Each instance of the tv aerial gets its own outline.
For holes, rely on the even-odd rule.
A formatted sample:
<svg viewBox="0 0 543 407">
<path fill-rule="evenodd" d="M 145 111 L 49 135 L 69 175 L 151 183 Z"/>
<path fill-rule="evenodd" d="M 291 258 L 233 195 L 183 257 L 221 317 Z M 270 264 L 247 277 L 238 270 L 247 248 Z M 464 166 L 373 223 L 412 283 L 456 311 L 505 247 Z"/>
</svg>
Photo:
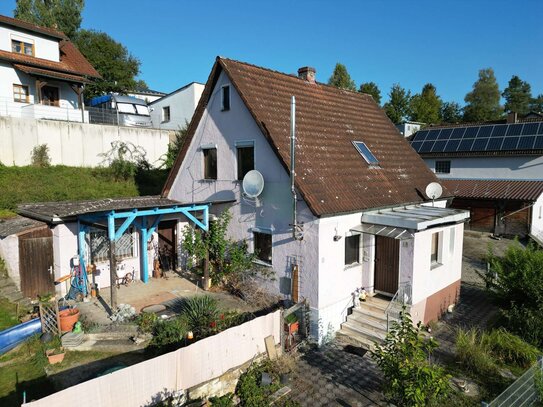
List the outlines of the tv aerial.
<svg viewBox="0 0 543 407">
<path fill-rule="evenodd" d="M 242 185 L 243 195 L 248 198 L 257 198 L 262 192 L 264 188 L 264 179 L 262 175 L 259 171 L 255 170 L 251 170 L 245 175 L 242 181 Z"/>
<path fill-rule="evenodd" d="M 443 190 L 440 184 L 436 182 L 432 182 L 427 185 L 427 186 L 425 190 L 426 196 L 432 200 L 432 202 L 436 199 L 440 198 L 443 192 Z"/>
</svg>

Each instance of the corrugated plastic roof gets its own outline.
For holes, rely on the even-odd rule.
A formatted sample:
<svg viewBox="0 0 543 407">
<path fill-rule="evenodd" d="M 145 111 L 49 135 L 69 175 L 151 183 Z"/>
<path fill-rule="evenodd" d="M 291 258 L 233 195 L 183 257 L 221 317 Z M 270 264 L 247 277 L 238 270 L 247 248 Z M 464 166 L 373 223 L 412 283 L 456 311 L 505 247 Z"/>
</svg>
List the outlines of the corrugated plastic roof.
<svg viewBox="0 0 543 407">
<path fill-rule="evenodd" d="M 344 213 L 408 203 L 417 203 L 426 200 L 424 192 L 426 185 L 438 180 L 369 95 L 343 90 L 319 83 L 312 83 L 294 76 L 224 58 L 217 58 L 199 105 L 189 129 L 188 138 L 168 178 L 163 194 L 168 193 L 195 131 L 220 72 L 225 71 L 286 170 L 290 173 L 290 140 L 289 136 L 291 95 L 296 97 L 297 119 L 296 186 L 316 216 Z M 363 141 L 379 161 L 379 166 L 368 165 L 353 145 L 352 141 Z"/>
<path fill-rule="evenodd" d="M 498 199 L 528 201 L 535 201 L 543 192 L 543 181 L 527 181 L 505 180 L 459 180 L 454 179 L 450 180 L 442 180 L 443 183 L 455 197 L 461 198 L 484 199 Z"/>
</svg>

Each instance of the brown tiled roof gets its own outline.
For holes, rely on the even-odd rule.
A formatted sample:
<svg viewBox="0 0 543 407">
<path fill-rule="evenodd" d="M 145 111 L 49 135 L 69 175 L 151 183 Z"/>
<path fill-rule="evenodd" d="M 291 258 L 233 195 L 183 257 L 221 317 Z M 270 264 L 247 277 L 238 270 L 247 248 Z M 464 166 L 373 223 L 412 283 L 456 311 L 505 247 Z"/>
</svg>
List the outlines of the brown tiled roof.
<svg viewBox="0 0 543 407">
<path fill-rule="evenodd" d="M 455 197 L 461 198 L 484 199 L 498 199 L 528 201 L 535 201 L 543 192 L 543 181 L 528 181 L 506 180 L 442 180 L 442 182 Z"/>
<path fill-rule="evenodd" d="M 51 70 L 18 64 L 13 64 L 13 67 L 26 73 L 35 75 L 70 81 L 78 83 L 89 83 L 90 81 L 83 76 L 68 74 Z"/>
<path fill-rule="evenodd" d="M 343 90 L 319 83 L 313 84 L 297 77 L 224 58 L 217 58 L 196 112 L 189 128 L 188 139 L 179 155 L 166 183 L 163 194 L 167 194 L 180 167 L 220 72 L 225 71 L 286 170 L 290 171 L 289 131 L 291 95 L 296 97 L 297 117 L 296 186 L 316 216 L 359 211 L 366 209 L 420 202 L 426 200 L 423 194 L 428 183 L 438 180 L 369 95 Z M 351 141 L 363 141 L 379 160 L 380 168 L 373 168 L 368 165 L 354 147 Z"/>
<path fill-rule="evenodd" d="M 4 24 L 17 27 L 27 31 L 35 32 L 56 38 L 61 39 L 67 38 L 65 34 L 60 31 L 50 28 L 35 25 L 22 20 L 17 19 L 1 15 L 0 14 L 0 24 Z"/>
</svg>

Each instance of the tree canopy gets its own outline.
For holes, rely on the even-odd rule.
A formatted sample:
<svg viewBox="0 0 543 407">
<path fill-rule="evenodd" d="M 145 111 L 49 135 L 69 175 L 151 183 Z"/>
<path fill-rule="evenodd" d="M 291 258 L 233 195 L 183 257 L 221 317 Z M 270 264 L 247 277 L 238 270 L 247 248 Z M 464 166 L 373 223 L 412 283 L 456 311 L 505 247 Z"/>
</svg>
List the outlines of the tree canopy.
<svg viewBox="0 0 543 407">
<path fill-rule="evenodd" d="M 486 121 L 499 119 L 503 111 L 500 105 L 500 93 L 498 84 L 492 68 L 479 70 L 479 79 L 474 83 L 472 91 L 465 96 L 466 105 L 464 109 L 464 121 Z"/>
<path fill-rule="evenodd" d="M 389 94 L 389 101 L 384 104 L 384 108 L 385 112 L 392 122 L 396 124 L 402 123 L 404 121 L 409 117 L 409 108 L 411 96 L 410 91 L 407 91 L 398 84 L 397 83 L 393 85 Z"/>
<path fill-rule="evenodd" d="M 80 27 L 82 20 L 81 14 L 84 7 L 84 0 L 17 0 L 14 12 L 14 17 L 38 25 L 56 29 L 66 34 L 69 38 L 73 38 L 77 31 Z"/>
<path fill-rule="evenodd" d="M 533 98 L 531 102 L 530 103 L 530 110 L 537 113 L 543 113 L 543 94 L 539 94 L 537 97 Z"/>
<path fill-rule="evenodd" d="M 441 109 L 441 118 L 442 122 L 447 123 L 459 123 L 462 119 L 462 108 L 459 103 L 453 102 L 443 102 Z"/>
<path fill-rule="evenodd" d="M 372 82 L 361 83 L 359 90 L 359 92 L 368 94 L 372 96 L 375 102 L 379 105 L 381 104 L 381 93 L 376 83 Z"/>
<path fill-rule="evenodd" d="M 139 74 L 140 61 L 135 57 L 129 53 L 125 46 L 111 38 L 108 34 L 97 31 L 83 29 L 78 32 L 74 40 L 75 44 L 83 54 L 101 75 L 102 79 L 88 85 L 85 90 L 85 94 L 87 98 L 111 92 L 125 93 L 136 88 L 136 82 L 135 77 Z"/>
<path fill-rule="evenodd" d="M 532 100 L 531 89 L 530 84 L 521 80 L 517 75 L 513 75 L 508 84 L 508 87 L 503 91 L 502 95 L 506 101 L 504 108 L 507 113 L 514 112 L 518 113 L 522 115 L 527 114 L 530 110 L 530 104 Z"/>
<path fill-rule="evenodd" d="M 410 120 L 429 124 L 441 122 L 441 114 L 442 100 L 437 94 L 435 86 L 430 83 L 426 83 L 422 89 L 421 93 L 413 96 L 409 103 L 410 109 Z"/>
<path fill-rule="evenodd" d="M 356 87 L 354 80 L 352 80 L 347 70 L 346 66 L 340 63 L 337 63 L 333 72 L 331 76 L 328 81 L 328 84 L 337 87 L 341 89 L 345 89 L 355 91 Z"/>
</svg>

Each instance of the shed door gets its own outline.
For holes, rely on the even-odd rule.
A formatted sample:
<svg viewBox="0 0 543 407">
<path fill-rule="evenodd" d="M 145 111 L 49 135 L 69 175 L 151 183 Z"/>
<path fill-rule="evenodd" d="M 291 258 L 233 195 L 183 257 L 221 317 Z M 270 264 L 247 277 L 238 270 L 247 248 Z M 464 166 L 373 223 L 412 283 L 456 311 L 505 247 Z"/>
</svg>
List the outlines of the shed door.
<svg viewBox="0 0 543 407">
<path fill-rule="evenodd" d="M 53 237 L 40 237 L 36 238 L 19 239 L 19 254 L 21 285 L 21 290 L 25 296 L 32 298 L 49 293 L 54 293 L 53 252 Z"/>
<path fill-rule="evenodd" d="M 374 289 L 382 293 L 393 295 L 395 294 L 398 288 L 399 268 L 399 255 L 400 241 L 395 239 L 381 236 L 376 236 L 375 239 L 376 244 L 375 257 Z"/>
<path fill-rule="evenodd" d="M 162 270 L 176 270 L 176 229 L 177 221 L 173 220 L 174 221 L 168 221 L 160 222 L 158 226 L 159 258 Z"/>
</svg>

